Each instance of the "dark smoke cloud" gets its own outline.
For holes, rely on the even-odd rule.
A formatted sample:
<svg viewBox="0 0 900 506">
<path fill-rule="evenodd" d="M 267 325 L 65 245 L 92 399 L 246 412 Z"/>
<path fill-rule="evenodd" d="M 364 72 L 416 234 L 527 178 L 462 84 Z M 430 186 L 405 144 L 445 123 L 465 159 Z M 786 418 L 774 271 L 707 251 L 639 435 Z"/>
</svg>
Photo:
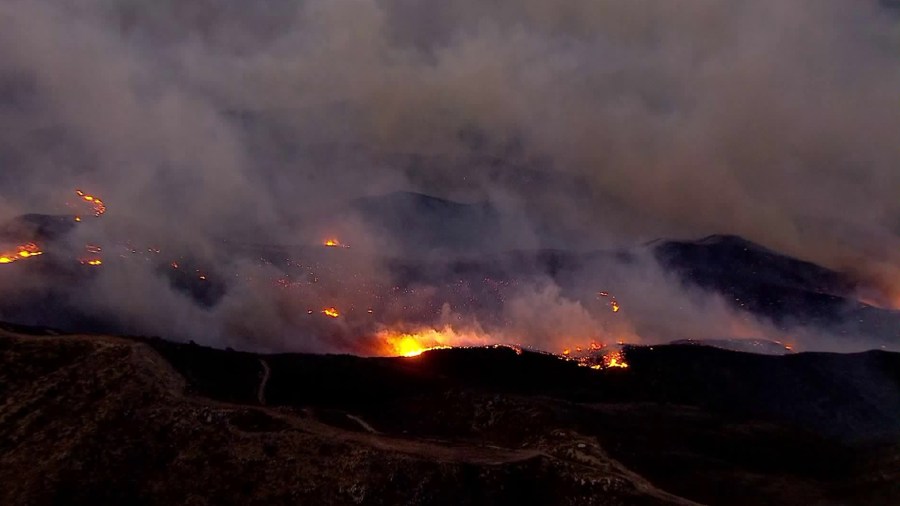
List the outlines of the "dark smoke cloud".
<svg viewBox="0 0 900 506">
<path fill-rule="evenodd" d="M 470 202 L 490 202 L 507 220 L 486 247 L 492 251 L 559 246 L 581 250 L 627 245 L 659 237 L 695 237 L 725 231 L 834 268 L 851 269 L 891 287 L 900 277 L 900 142 L 897 91 L 900 87 L 900 29 L 896 12 L 885 3 L 844 0 L 684 0 L 426 2 L 349 0 L 187 1 L 86 0 L 81 2 L 8 0 L 0 12 L 0 217 L 27 212 L 63 212 L 72 188 L 83 187 L 103 196 L 111 209 L 97 233 L 194 253 L 241 279 L 213 310 L 191 306 L 150 267 L 105 270 L 82 304 L 111 310 L 133 331 L 206 337 L 213 342 L 273 349 L 330 349 L 316 327 L 297 317 L 328 294 L 313 292 L 298 300 L 257 286 L 266 276 L 231 256 L 221 241 L 285 244 L 314 243 L 336 228 L 358 248 L 395 256 L 408 252 L 344 209 L 354 199 L 405 189 Z M 682 334 L 702 333 L 708 322 L 678 315 L 716 314 L 710 320 L 733 320 L 716 300 L 670 315 L 671 299 L 684 296 L 682 288 L 649 266 L 629 277 L 645 290 L 635 294 L 655 316 L 635 325 L 645 333 L 668 322 Z M 603 322 L 552 283 L 534 282 L 508 303 L 505 318 L 535 332 L 553 318 L 534 321 L 533 305 L 558 309 L 556 326 L 603 327 Z M 353 269 L 388 286 L 380 260 L 354 260 Z"/>
</svg>

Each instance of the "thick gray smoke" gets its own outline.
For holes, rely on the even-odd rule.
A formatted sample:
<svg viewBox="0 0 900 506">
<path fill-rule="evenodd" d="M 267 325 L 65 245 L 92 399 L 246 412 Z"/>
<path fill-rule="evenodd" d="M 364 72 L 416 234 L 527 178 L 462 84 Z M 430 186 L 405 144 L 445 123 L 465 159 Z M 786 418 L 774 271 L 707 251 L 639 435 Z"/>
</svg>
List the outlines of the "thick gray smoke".
<svg viewBox="0 0 900 506">
<path fill-rule="evenodd" d="M 554 247 L 583 250 L 617 247 L 656 238 L 732 233 L 791 254 L 868 277 L 888 288 L 900 283 L 900 113 L 900 24 L 896 10 L 875 1 L 835 0 L 526 0 L 415 2 L 408 0 L 160 0 L 152 2 L 133 0 L 6 0 L 0 10 L 0 218 L 28 212 L 64 213 L 74 187 L 102 195 L 110 209 L 100 230 L 77 229 L 73 244 L 102 240 L 190 252 L 237 281 L 213 309 L 190 305 L 151 266 L 111 267 L 75 303 L 117 315 L 123 329 L 261 349 L 353 349 L 330 336 L 304 316 L 330 296 L 323 287 L 299 295 L 270 290 L 269 281 L 278 277 L 222 244 L 312 245 L 336 230 L 359 250 L 385 257 L 409 254 L 409 250 L 347 209 L 348 202 L 403 189 L 468 202 L 487 202 L 501 213 L 499 231 L 484 241 L 483 252 Z M 624 332 L 703 334 L 714 320 L 732 326 L 735 315 L 718 301 L 702 299 L 648 266 L 631 272 L 621 289 L 646 306 L 645 316 Z M 551 282 L 535 281 L 516 293 L 499 318 L 524 328 L 519 334 L 550 332 L 548 324 L 572 333 L 610 325 Z M 349 261 L 357 275 L 390 288 L 382 261 L 364 255 Z M 673 297 L 696 302 L 669 315 Z M 537 306 L 558 313 L 535 319 Z M 476 218 L 455 227 L 482 226 Z"/>
</svg>

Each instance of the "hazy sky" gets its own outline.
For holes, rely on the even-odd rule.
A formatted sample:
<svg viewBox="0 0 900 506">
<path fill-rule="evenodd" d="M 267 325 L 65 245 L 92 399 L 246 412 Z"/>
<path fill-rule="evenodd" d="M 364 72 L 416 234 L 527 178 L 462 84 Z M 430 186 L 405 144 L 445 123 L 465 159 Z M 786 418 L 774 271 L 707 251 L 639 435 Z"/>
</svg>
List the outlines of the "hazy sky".
<svg viewBox="0 0 900 506">
<path fill-rule="evenodd" d="M 900 19 L 897 12 L 874 0 L 513 0 L 438 2 L 348 0 L 190 1 L 180 0 L 8 0 L 0 5 L 0 216 L 26 212 L 60 212 L 73 187 L 88 188 L 108 201 L 110 227 L 126 227 L 134 234 L 209 247 L 207 239 L 224 237 L 294 243 L 307 241 L 321 218 L 349 199 L 399 190 L 417 191 L 471 202 L 487 200 L 516 219 L 516 233 L 502 239 L 512 247 L 537 247 L 563 240 L 578 250 L 633 243 L 658 237 L 696 237 L 714 233 L 735 233 L 771 247 L 838 268 L 853 268 L 888 285 L 900 285 Z"/>
</svg>

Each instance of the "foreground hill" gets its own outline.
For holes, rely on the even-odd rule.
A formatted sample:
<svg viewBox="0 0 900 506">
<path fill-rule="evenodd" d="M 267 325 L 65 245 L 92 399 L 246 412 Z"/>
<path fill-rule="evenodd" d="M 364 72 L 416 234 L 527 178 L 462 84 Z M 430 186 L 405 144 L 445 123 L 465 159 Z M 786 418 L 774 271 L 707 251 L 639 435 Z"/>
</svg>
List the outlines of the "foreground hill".
<svg viewBox="0 0 900 506">
<path fill-rule="evenodd" d="M 631 369 L 596 372 L 550 356 L 502 349 L 443 350 L 408 359 L 367 359 L 352 357 L 297 355 L 260 356 L 165 342 L 100 336 L 33 335 L 38 331 L 8 327 L 0 335 L 0 500 L 5 504 L 91 503 L 204 504 L 462 504 L 507 503 L 578 504 L 774 504 L 819 503 L 870 504 L 900 501 L 897 468 L 897 433 L 890 430 L 891 413 L 899 413 L 896 354 L 761 357 L 697 347 L 677 347 L 628 351 Z M 816 408 L 835 419 L 835 426 L 811 421 Z M 851 370 L 843 387 L 835 388 L 843 370 Z M 785 402 L 796 403 L 799 416 L 782 407 Z M 771 382 L 760 381 L 764 370 L 774 371 Z M 780 384 L 785 395 L 769 391 Z"/>
</svg>

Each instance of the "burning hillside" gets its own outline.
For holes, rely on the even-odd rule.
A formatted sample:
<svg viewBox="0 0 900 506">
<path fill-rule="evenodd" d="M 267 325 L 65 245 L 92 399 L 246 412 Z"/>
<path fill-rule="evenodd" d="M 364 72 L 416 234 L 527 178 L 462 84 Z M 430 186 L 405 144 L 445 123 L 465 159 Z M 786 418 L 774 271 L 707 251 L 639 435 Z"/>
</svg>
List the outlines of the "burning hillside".
<svg viewBox="0 0 900 506">
<path fill-rule="evenodd" d="M 789 341 L 779 352 L 791 351 L 813 327 L 835 334 L 855 329 L 864 335 L 863 344 L 900 342 L 892 323 L 898 314 L 866 306 L 851 310 L 857 287 L 842 275 L 725 237 L 692 243 L 668 242 L 652 245 L 652 259 L 642 250 L 580 254 L 561 251 L 515 252 L 478 257 L 464 256 L 441 260 L 399 256 L 384 257 L 369 248 L 349 248 L 333 235 L 321 242 L 292 247 L 223 243 L 203 254 L 180 246 L 136 245 L 133 237 L 111 235 L 100 222 L 80 223 L 61 234 L 41 236 L 40 242 L 24 243 L 0 255 L 0 264 L 43 256 L 28 272 L 33 276 L 23 285 L 21 301 L 28 301 L 28 282 L 54 285 L 58 276 L 78 264 L 91 271 L 54 289 L 64 301 L 67 287 L 89 290 L 113 276 L 121 280 L 145 275 L 164 280 L 162 300 L 181 293 L 175 304 L 213 325 L 215 339 L 229 340 L 233 334 L 251 334 L 262 340 L 278 335 L 310 334 L 314 336 L 287 349 L 330 351 L 379 356 L 415 356 L 428 349 L 502 345 L 551 353 L 591 368 L 625 368 L 627 363 L 617 349 L 626 344 L 650 344 L 679 340 L 735 348 L 751 342 Z M 150 332 L 142 325 L 118 328 L 109 309 L 81 304 L 59 310 L 61 327 L 70 321 L 97 322 L 80 330 Z M 234 318 L 221 311 L 240 311 L 257 303 L 236 296 L 268 301 L 265 311 L 275 317 L 252 328 L 242 324 L 229 329 Z M 646 297 L 646 277 L 654 268 L 653 261 L 706 292 L 672 284 L 665 273 L 652 275 L 657 295 Z M 0 309 L 0 317 L 36 324 L 46 315 L 31 315 L 21 303 Z M 101 199 L 78 190 L 75 195 L 94 210 L 95 217 L 106 216 L 106 205 Z M 654 321 L 661 310 L 675 315 L 660 329 Z M 173 327 L 166 333 L 192 336 L 190 320 L 185 327 Z M 794 323 L 785 325 L 783 309 L 789 307 Z M 756 269 L 756 276 L 743 276 L 740 269 Z M 748 350 L 768 353 L 768 348 L 748 346 Z M 616 292 L 595 289 L 615 286 Z"/>
<path fill-rule="evenodd" d="M 900 0 L 568 0 L 415 1 L 5 0 L 0 12 L 0 505 L 57 503 L 366 504 L 896 504 L 897 352 L 900 348 L 900 116 L 896 110 L 900 76 Z M 889 449 L 875 457 L 849 435 Z"/>
<path fill-rule="evenodd" d="M 6 252 L 0 252 L 0 264 L 7 264 L 41 255 L 43 253 L 35 243 L 28 243 L 26 244 L 20 245 Z"/>
</svg>

